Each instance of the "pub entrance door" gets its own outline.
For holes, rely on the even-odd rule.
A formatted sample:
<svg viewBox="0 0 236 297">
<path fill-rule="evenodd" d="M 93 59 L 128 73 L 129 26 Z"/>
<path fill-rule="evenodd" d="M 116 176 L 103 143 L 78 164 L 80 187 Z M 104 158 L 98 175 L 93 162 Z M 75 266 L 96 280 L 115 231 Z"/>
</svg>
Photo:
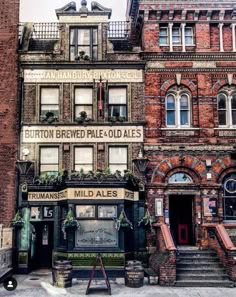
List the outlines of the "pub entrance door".
<svg viewBox="0 0 236 297">
<path fill-rule="evenodd" d="M 52 266 L 52 261 L 53 239 L 53 222 L 35 222 L 33 225 L 31 237 L 31 252 L 32 268 L 34 269 L 47 268 L 51 268 Z"/>
<path fill-rule="evenodd" d="M 174 241 L 176 245 L 190 245 L 194 244 L 193 213 L 193 205 L 194 197 L 187 195 L 169 195 L 169 210 L 170 228 Z"/>
</svg>

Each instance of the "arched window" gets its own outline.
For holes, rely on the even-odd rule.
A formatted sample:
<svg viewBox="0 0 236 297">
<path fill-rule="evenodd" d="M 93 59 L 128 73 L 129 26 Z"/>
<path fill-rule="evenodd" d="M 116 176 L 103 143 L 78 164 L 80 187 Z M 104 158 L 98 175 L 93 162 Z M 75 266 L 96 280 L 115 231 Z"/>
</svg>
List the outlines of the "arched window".
<svg viewBox="0 0 236 297">
<path fill-rule="evenodd" d="M 230 174 L 224 179 L 223 184 L 223 197 L 224 215 L 224 220 L 227 221 L 236 221 L 236 174 Z"/>
<path fill-rule="evenodd" d="M 193 183 L 193 181 L 191 177 L 187 174 L 183 172 L 178 172 L 176 173 L 175 173 L 171 176 L 170 177 L 168 181 L 168 183 Z"/>
<path fill-rule="evenodd" d="M 218 106 L 218 116 L 219 126 L 231 128 L 236 126 L 236 89 L 231 87 L 224 87 L 219 93 L 217 98 Z"/>
<path fill-rule="evenodd" d="M 166 126 L 169 127 L 174 127 L 178 128 L 185 127 L 189 127 L 190 125 L 190 95 L 182 88 L 174 88 L 168 92 L 166 98 Z"/>
</svg>

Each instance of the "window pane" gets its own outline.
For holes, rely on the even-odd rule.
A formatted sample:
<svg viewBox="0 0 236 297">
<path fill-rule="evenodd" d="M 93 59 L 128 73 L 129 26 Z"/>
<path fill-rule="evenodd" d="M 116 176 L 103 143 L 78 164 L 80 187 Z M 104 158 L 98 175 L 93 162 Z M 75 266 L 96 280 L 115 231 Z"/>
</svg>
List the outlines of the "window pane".
<svg viewBox="0 0 236 297">
<path fill-rule="evenodd" d="M 226 96 L 224 94 L 220 94 L 218 97 L 218 109 L 226 109 Z"/>
<path fill-rule="evenodd" d="M 167 28 L 160 28 L 160 37 L 163 37 L 167 36 Z"/>
<path fill-rule="evenodd" d="M 180 113 L 180 117 L 181 125 L 188 125 L 189 124 L 188 121 L 188 111 L 181 111 Z"/>
<path fill-rule="evenodd" d="M 75 29 L 71 29 L 70 34 L 70 43 L 71 45 L 75 45 Z"/>
<path fill-rule="evenodd" d="M 233 94 L 232 97 L 231 101 L 231 105 L 232 109 L 236 109 L 236 94 Z"/>
<path fill-rule="evenodd" d="M 41 104 L 58 104 L 59 98 L 59 89 L 57 88 L 41 88 Z"/>
<path fill-rule="evenodd" d="M 40 153 L 40 163 L 43 164 L 53 164 L 58 163 L 58 148 L 53 147 L 55 148 L 50 147 L 52 148 L 41 148 Z"/>
<path fill-rule="evenodd" d="M 75 171 L 81 171 L 82 168 L 85 173 L 86 173 L 90 171 L 93 171 L 93 166 L 91 163 L 90 165 L 86 164 L 81 164 L 77 165 L 77 163 L 74 168 Z"/>
<path fill-rule="evenodd" d="M 78 29 L 78 45 L 90 45 L 90 30 L 88 29 Z"/>
<path fill-rule="evenodd" d="M 90 47 L 88 46 L 78 46 L 78 55 L 80 55 L 80 52 L 84 52 L 84 55 L 88 55 L 90 58 Z"/>
<path fill-rule="evenodd" d="M 91 147 L 79 147 L 75 148 L 75 163 L 78 164 L 84 164 L 93 163 L 93 148 Z"/>
<path fill-rule="evenodd" d="M 109 165 L 110 170 L 112 173 L 116 172 L 116 170 L 120 171 L 123 175 L 125 169 L 126 171 L 127 169 L 127 165 L 121 165 L 117 164 L 115 165 Z"/>
<path fill-rule="evenodd" d="M 118 232 L 115 228 L 114 221 L 112 220 L 80 220 L 80 229 L 77 230 L 76 233 L 75 243 L 76 247 L 114 247 L 118 246 Z"/>
<path fill-rule="evenodd" d="M 168 110 L 171 109 L 169 110 L 173 109 L 174 111 L 175 107 L 175 99 L 173 95 L 168 95 L 167 100 L 167 108 Z"/>
<path fill-rule="evenodd" d="M 219 125 L 226 125 L 226 111 L 224 110 L 220 110 L 218 111 Z"/>
<path fill-rule="evenodd" d="M 98 55 L 97 52 L 98 51 L 97 46 L 94 46 L 93 49 L 93 59 L 96 60 Z"/>
<path fill-rule="evenodd" d="M 92 106 L 83 105 L 79 105 L 78 107 L 78 104 L 75 108 L 75 118 L 80 117 L 80 112 L 85 111 L 87 115 L 87 118 L 90 118 L 91 120 L 92 116 Z"/>
<path fill-rule="evenodd" d="M 54 165 L 41 165 L 40 169 L 40 173 L 41 175 L 45 173 L 47 173 L 49 175 L 55 175 L 58 171 L 58 165 L 56 164 L 52 164 Z"/>
<path fill-rule="evenodd" d="M 109 117 L 116 117 L 118 116 L 126 118 L 126 106 L 122 106 L 112 105 L 113 106 L 109 106 Z"/>
<path fill-rule="evenodd" d="M 126 88 L 110 88 L 109 91 L 109 104 L 126 104 Z"/>
<path fill-rule="evenodd" d="M 75 91 L 75 103 L 78 104 L 92 104 L 92 88 L 76 88 Z"/>
<path fill-rule="evenodd" d="M 73 61 L 75 60 L 75 48 L 76 47 L 72 46 L 70 48 L 70 60 Z"/>
<path fill-rule="evenodd" d="M 97 29 L 93 29 L 93 45 L 95 45 L 98 43 L 97 39 L 98 41 L 97 36 Z"/>
<path fill-rule="evenodd" d="M 182 95 L 180 99 L 180 109 L 184 110 L 182 109 L 188 109 L 189 108 L 188 103 L 188 99 L 187 95 Z"/>
<path fill-rule="evenodd" d="M 110 147 L 109 150 L 109 164 L 115 163 L 119 164 L 120 163 L 126 164 L 127 162 L 127 148 L 125 147 Z"/>
<path fill-rule="evenodd" d="M 233 110 L 232 113 L 232 125 L 236 125 L 236 110 Z"/>
<path fill-rule="evenodd" d="M 175 125 L 175 111 L 167 111 L 167 125 Z"/>
<path fill-rule="evenodd" d="M 164 45 L 168 44 L 168 38 L 166 37 L 160 37 L 160 44 Z"/>
<path fill-rule="evenodd" d="M 180 33 L 180 29 L 178 28 L 173 28 L 172 31 L 172 36 L 178 36 L 179 38 Z"/>
<path fill-rule="evenodd" d="M 225 198 L 225 218 L 228 220 L 236 220 L 236 198 Z"/>
<path fill-rule="evenodd" d="M 191 37 L 185 37 L 185 44 L 188 45 L 192 45 L 193 43 L 193 38 Z"/>
</svg>

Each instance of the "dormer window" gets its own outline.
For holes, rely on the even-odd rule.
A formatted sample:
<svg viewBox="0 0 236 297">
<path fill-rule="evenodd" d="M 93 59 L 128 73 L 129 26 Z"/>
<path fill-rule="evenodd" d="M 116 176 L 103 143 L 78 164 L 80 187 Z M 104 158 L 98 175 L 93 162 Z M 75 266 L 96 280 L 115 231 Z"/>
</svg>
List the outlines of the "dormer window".
<svg viewBox="0 0 236 297">
<path fill-rule="evenodd" d="M 72 61 L 76 60 L 80 61 L 93 60 L 97 60 L 98 52 L 98 37 L 97 28 L 85 27 L 87 28 L 71 28 L 70 33 L 70 60 Z"/>
</svg>

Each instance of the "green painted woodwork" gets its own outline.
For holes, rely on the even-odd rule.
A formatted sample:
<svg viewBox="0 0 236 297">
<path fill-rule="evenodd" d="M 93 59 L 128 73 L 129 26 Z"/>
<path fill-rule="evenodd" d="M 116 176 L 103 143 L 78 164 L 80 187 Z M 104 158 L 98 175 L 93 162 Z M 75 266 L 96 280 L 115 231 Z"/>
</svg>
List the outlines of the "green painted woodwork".
<svg viewBox="0 0 236 297">
<path fill-rule="evenodd" d="M 17 230 L 18 234 L 18 249 L 21 250 L 28 250 L 30 245 L 30 238 L 31 234 L 30 229 L 30 210 L 29 208 L 25 208 L 22 210 L 23 218 L 24 222 L 25 222 L 23 227 L 21 229 Z"/>
<path fill-rule="evenodd" d="M 28 252 L 19 252 L 18 257 L 18 264 L 21 265 L 28 265 Z"/>
<path fill-rule="evenodd" d="M 54 252 L 53 255 L 53 261 L 61 259 L 67 259 L 72 261 L 72 265 L 76 267 L 89 267 L 93 266 L 97 253 L 71 253 Z M 100 253 L 102 257 L 104 266 L 107 267 L 124 267 L 125 263 L 125 254 L 123 253 Z"/>
</svg>

